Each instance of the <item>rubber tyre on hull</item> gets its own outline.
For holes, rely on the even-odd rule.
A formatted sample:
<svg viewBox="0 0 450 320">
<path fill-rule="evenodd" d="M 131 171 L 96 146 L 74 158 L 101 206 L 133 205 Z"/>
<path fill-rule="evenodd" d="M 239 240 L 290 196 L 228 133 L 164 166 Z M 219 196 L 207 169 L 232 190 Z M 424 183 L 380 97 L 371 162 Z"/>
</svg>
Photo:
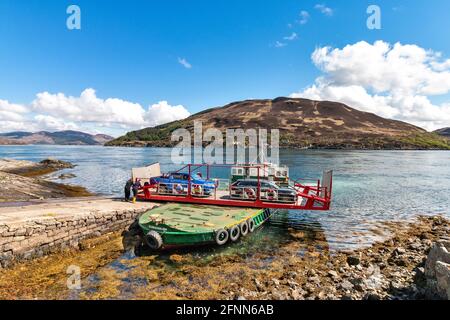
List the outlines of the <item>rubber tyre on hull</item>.
<svg viewBox="0 0 450 320">
<path fill-rule="evenodd" d="M 155 250 L 159 249 L 161 248 L 163 244 L 163 240 L 160 234 L 157 232 L 153 230 L 150 230 L 144 238 L 145 242 L 150 249 Z"/>
<path fill-rule="evenodd" d="M 234 242 L 238 240 L 240 235 L 240 229 L 238 225 L 236 225 L 232 227 L 229 232 L 230 238 L 231 241 Z"/>
<path fill-rule="evenodd" d="M 240 230 L 240 234 L 243 236 L 246 236 L 248 234 L 249 230 L 248 224 L 247 221 L 242 222 L 239 226 Z"/>
<path fill-rule="evenodd" d="M 216 244 L 220 246 L 225 244 L 228 240 L 229 238 L 229 234 L 227 230 L 221 229 L 217 231 L 216 230 L 215 236 L 215 240 Z"/>
<path fill-rule="evenodd" d="M 254 231 L 256 227 L 255 221 L 253 219 L 249 219 L 248 222 L 248 230 L 250 233 L 254 232 Z"/>
</svg>

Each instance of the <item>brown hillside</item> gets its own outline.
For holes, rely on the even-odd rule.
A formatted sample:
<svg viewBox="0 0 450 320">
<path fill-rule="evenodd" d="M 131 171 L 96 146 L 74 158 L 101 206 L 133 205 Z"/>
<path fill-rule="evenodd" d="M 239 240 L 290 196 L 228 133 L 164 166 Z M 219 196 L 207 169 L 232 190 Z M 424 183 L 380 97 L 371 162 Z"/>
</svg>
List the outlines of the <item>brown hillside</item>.
<svg viewBox="0 0 450 320">
<path fill-rule="evenodd" d="M 223 130 L 241 128 L 246 129 L 253 128 L 280 129 L 281 138 L 280 145 L 287 147 L 344 148 L 368 148 L 372 149 L 389 148 L 393 149 L 416 148 L 448 148 L 448 144 L 436 135 L 428 133 L 423 129 L 404 122 L 386 119 L 371 113 L 359 111 L 341 103 L 291 98 L 278 98 L 273 100 L 249 100 L 231 103 L 226 106 L 203 111 L 183 120 L 173 122 L 153 128 L 148 128 L 128 133 L 124 136 L 112 141 L 106 145 L 143 146 L 169 146 L 174 144 L 170 142 L 171 132 L 178 128 L 193 129 L 193 121 L 202 121 L 203 129 L 216 128 Z"/>
</svg>

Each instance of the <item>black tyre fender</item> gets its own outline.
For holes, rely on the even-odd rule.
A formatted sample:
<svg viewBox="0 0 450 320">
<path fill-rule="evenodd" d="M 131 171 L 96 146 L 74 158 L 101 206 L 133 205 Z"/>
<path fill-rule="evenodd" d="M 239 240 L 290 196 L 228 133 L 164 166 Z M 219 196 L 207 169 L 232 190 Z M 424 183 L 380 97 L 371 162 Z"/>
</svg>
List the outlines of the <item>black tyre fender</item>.
<svg viewBox="0 0 450 320">
<path fill-rule="evenodd" d="M 156 250 L 161 248 L 163 244 L 163 240 L 160 234 L 157 232 L 153 230 L 151 230 L 145 235 L 144 240 L 147 245 L 150 249 Z"/>
<path fill-rule="evenodd" d="M 249 230 L 248 224 L 247 221 L 242 222 L 239 226 L 240 230 L 240 234 L 243 236 L 246 236 L 248 234 Z"/>
<path fill-rule="evenodd" d="M 240 233 L 240 229 L 238 225 L 236 225 L 232 227 L 229 232 L 230 240 L 233 242 L 237 241 L 239 239 Z"/>
<path fill-rule="evenodd" d="M 253 219 L 249 219 L 248 222 L 248 230 L 250 233 L 254 232 L 255 228 L 256 228 L 256 224 L 254 220 Z"/>
<path fill-rule="evenodd" d="M 229 234 L 227 230 L 224 229 L 220 229 L 215 232 L 215 241 L 218 246 L 223 245 L 227 242 L 229 238 Z"/>
</svg>

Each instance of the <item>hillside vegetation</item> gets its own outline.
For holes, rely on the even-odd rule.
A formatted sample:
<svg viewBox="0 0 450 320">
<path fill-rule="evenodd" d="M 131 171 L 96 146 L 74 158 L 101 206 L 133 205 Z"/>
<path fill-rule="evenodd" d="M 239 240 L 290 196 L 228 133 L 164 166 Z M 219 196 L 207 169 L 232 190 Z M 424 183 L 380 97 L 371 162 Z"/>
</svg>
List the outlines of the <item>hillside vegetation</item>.
<svg viewBox="0 0 450 320">
<path fill-rule="evenodd" d="M 382 118 L 374 114 L 360 111 L 341 103 L 289 98 L 279 98 L 272 100 L 249 100 L 232 103 L 222 107 L 209 109 L 193 115 L 185 119 L 154 127 L 130 132 L 123 136 L 108 142 L 107 146 L 148 146 L 167 147 L 175 145 L 171 140 L 171 133 L 178 128 L 185 128 L 193 132 L 194 121 L 202 121 L 203 130 L 210 128 L 219 128 L 223 133 L 227 129 L 256 129 L 260 128 L 280 130 L 280 146 L 292 148 L 367 149 L 450 149 L 449 140 L 418 127 L 404 122 Z"/>
</svg>

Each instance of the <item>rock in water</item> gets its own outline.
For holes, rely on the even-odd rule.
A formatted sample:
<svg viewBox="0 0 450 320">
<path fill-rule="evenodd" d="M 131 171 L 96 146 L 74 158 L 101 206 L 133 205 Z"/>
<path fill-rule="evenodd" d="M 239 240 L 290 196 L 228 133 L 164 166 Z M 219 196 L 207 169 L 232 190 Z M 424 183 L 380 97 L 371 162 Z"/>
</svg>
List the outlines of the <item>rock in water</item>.
<svg viewBox="0 0 450 320">
<path fill-rule="evenodd" d="M 60 175 L 59 174 L 58 179 L 64 180 L 65 179 L 71 179 L 76 177 L 77 176 L 71 173 L 65 173 Z"/>
<path fill-rule="evenodd" d="M 74 168 L 74 165 L 69 162 L 64 161 L 51 158 L 46 158 L 38 163 L 42 165 L 51 168 L 63 169 L 64 168 Z"/>
</svg>

